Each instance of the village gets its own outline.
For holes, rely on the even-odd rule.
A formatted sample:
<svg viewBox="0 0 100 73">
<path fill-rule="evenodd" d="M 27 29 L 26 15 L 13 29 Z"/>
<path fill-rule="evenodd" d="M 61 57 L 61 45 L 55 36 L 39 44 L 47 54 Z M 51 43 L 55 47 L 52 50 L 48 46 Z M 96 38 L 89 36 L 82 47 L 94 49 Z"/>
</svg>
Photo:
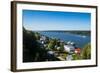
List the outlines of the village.
<svg viewBox="0 0 100 73">
<path fill-rule="evenodd" d="M 47 49 L 47 56 L 46 61 L 58 60 L 59 61 L 65 61 L 68 60 L 66 61 L 71 60 L 76 60 L 80 59 L 81 48 L 77 47 L 75 43 L 71 41 L 65 42 L 59 39 L 55 38 L 50 38 L 46 36 L 42 35 L 38 33 L 37 35 L 38 37 L 37 41 L 41 44 L 41 48 L 42 46 L 46 51 Z"/>
</svg>

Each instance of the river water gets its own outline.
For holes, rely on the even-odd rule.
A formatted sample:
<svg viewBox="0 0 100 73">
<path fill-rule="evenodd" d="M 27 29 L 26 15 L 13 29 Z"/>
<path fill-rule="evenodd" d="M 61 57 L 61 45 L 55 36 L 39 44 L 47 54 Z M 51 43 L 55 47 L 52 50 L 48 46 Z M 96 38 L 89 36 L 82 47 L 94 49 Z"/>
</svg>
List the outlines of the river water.
<svg viewBox="0 0 100 73">
<path fill-rule="evenodd" d="M 83 48 L 86 44 L 90 43 L 91 39 L 90 36 L 83 36 L 75 34 L 70 33 L 66 33 L 62 31 L 63 32 L 52 31 L 48 31 L 44 32 L 43 31 L 39 32 L 39 33 L 50 38 L 56 38 L 61 40 L 65 42 L 66 42 L 70 41 L 75 43 L 77 47 Z"/>
</svg>

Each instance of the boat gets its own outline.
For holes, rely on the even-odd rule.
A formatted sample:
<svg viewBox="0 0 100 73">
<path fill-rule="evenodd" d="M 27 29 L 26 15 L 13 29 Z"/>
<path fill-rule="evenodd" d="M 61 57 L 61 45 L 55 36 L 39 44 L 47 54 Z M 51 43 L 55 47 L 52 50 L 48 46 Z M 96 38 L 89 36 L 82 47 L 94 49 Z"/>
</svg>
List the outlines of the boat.
<svg viewBox="0 0 100 73">
<path fill-rule="evenodd" d="M 84 38 L 86 38 L 86 36 L 81 36 Z"/>
</svg>

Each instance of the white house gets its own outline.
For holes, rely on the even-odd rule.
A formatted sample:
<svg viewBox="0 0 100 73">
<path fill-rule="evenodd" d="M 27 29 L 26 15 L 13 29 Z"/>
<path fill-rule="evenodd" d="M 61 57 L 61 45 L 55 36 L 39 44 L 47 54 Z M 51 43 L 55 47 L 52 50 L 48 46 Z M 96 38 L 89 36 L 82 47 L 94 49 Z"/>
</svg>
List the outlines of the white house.
<svg viewBox="0 0 100 73">
<path fill-rule="evenodd" d="M 41 36 L 40 41 L 45 41 L 46 39 L 46 37 L 45 36 Z"/>
<path fill-rule="evenodd" d="M 71 45 L 64 45 L 64 50 L 68 52 L 70 52 L 75 50 L 75 47 Z"/>
</svg>

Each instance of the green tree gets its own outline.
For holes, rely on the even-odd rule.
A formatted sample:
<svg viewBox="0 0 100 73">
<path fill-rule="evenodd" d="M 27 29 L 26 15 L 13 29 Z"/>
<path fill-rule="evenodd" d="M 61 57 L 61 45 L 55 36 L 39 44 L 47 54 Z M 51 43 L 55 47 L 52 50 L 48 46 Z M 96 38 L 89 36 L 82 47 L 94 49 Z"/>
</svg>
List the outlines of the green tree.
<svg viewBox="0 0 100 73">
<path fill-rule="evenodd" d="M 76 53 L 72 54 L 73 60 L 77 60 L 81 59 L 79 54 L 74 54 Z"/>
<path fill-rule="evenodd" d="M 55 50 L 55 46 L 57 41 L 56 39 L 50 39 L 48 46 L 49 49 L 51 50 Z"/>
<path fill-rule="evenodd" d="M 41 61 L 46 60 L 44 58 L 46 51 L 45 52 L 44 48 L 41 47 L 39 41 L 38 43 L 34 32 L 26 30 L 23 26 L 23 62 L 28 62 Z"/>
<path fill-rule="evenodd" d="M 35 32 L 35 36 L 38 41 L 40 38 L 40 34 L 37 32 Z"/>
<path fill-rule="evenodd" d="M 83 49 L 81 54 L 81 58 L 84 59 L 90 59 L 91 57 L 91 47 L 90 43 L 86 45 Z"/>
<path fill-rule="evenodd" d="M 60 43 L 60 50 L 58 51 L 64 51 L 64 44 L 62 43 Z"/>
</svg>

